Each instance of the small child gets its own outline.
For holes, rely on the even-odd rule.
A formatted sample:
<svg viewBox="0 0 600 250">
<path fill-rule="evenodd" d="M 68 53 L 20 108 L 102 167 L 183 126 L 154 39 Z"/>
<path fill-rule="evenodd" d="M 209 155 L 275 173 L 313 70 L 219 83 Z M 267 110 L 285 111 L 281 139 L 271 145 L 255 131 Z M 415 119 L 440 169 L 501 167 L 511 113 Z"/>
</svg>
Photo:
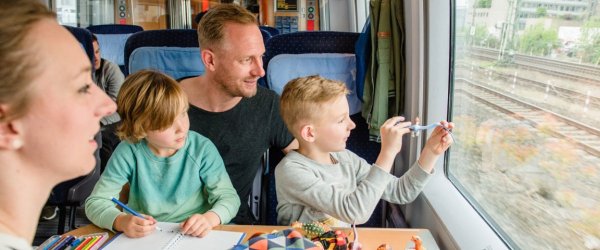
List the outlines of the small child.
<svg viewBox="0 0 600 250">
<path fill-rule="evenodd" d="M 117 98 L 117 111 L 122 119 L 116 133 L 124 141 L 118 145 L 111 157 L 104 172 L 85 204 L 85 212 L 90 221 L 100 227 L 115 231 L 119 231 L 130 237 L 142 237 L 155 231 L 156 221 L 181 222 L 181 232 L 189 235 L 203 237 L 216 225 L 228 223 L 236 214 L 240 205 L 240 200 L 225 169 L 223 161 L 213 143 L 201 135 L 189 130 L 188 107 L 187 97 L 175 80 L 163 74 L 152 71 L 141 71 L 129 76 L 123 84 Z M 129 183 L 128 204 L 130 208 L 144 214 L 145 219 L 121 212 L 110 199 L 118 196 L 125 183 Z"/>
<path fill-rule="evenodd" d="M 422 152 L 418 161 L 400 179 L 389 173 L 392 167 L 394 160 L 402 145 L 402 136 L 409 132 L 410 122 L 404 122 L 404 117 L 394 117 L 387 120 L 381 127 L 381 151 L 374 165 L 370 165 L 363 159 L 345 148 L 350 132 L 355 126 L 349 116 L 349 109 L 346 96 L 349 92 L 344 83 L 315 76 L 293 79 L 285 87 L 281 97 L 281 115 L 288 128 L 299 143 L 299 148 L 287 154 L 275 169 L 278 204 L 277 208 L 279 225 L 288 225 L 295 221 L 306 223 L 317 221 L 331 226 L 346 227 L 351 223 L 362 224 L 369 219 L 379 200 L 383 199 L 393 203 L 404 204 L 414 200 L 432 175 L 435 161 L 450 145 L 452 141 L 446 130 L 440 127 L 435 129 Z M 448 129 L 453 129 L 453 124 L 442 120 L 441 125 Z"/>
</svg>

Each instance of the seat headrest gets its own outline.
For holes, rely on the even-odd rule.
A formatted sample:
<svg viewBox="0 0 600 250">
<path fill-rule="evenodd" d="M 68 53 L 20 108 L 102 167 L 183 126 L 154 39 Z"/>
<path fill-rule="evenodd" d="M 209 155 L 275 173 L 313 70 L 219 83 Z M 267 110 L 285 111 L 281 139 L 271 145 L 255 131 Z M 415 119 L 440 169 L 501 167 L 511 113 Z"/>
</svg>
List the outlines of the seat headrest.
<svg viewBox="0 0 600 250">
<path fill-rule="evenodd" d="M 173 29 L 169 30 L 151 30 L 138 32 L 130 36 L 125 45 L 124 60 L 127 74 L 129 71 L 128 66 L 130 63 L 129 57 L 135 49 L 142 47 L 178 47 L 182 48 L 193 47 L 197 49 L 199 47 L 197 34 L 196 30 L 190 29 Z"/>
<path fill-rule="evenodd" d="M 133 34 L 96 34 L 100 48 L 101 57 L 119 65 L 125 65 L 124 58 L 124 50 L 127 39 Z"/>
<path fill-rule="evenodd" d="M 269 88 L 273 90 L 280 95 L 288 82 L 293 79 L 299 77 L 303 77 L 313 75 L 319 75 L 325 78 L 336 80 L 343 81 L 351 92 L 347 97 L 350 109 L 350 115 L 360 112 L 362 103 L 358 98 L 355 92 L 356 63 L 354 54 L 313 53 L 309 54 L 281 54 L 274 57 L 267 69 L 266 76 Z"/>
<path fill-rule="evenodd" d="M 202 75 L 205 70 L 200 56 L 200 52 L 199 48 L 189 47 L 141 47 L 134 50 L 129 59 L 129 64 L 130 74 L 145 69 L 152 69 L 166 74 L 175 79 L 179 79 L 185 77 Z"/>
<path fill-rule="evenodd" d="M 129 34 L 138 32 L 143 31 L 143 27 L 137 25 L 119 24 L 104 24 L 102 25 L 94 25 L 87 27 L 88 30 L 95 34 Z"/>
</svg>

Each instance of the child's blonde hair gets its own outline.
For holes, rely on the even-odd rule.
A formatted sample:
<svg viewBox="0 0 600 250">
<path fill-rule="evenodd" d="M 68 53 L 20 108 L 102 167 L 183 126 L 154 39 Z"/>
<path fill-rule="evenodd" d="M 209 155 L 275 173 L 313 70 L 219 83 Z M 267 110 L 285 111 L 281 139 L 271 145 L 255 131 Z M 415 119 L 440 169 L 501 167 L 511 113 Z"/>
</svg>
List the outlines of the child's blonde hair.
<svg viewBox="0 0 600 250">
<path fill-rule="evenodd" d="M 162 73 L 148 70 L 144 70 L 128 76 L 124 82 L 119 92 L 117 99 L 117 111 L 122 118 L 117 130 L 117 134 L 121 140 L 126 140 L 132 143 L 135 143 L 146 137 L 147 131 L 163 130 L 171 126 L 179 115 L 187 111 L 188 105 L 188 101 L 187 96 L 176 81 L 170 77 Z"/>
<path fill-rule="evenodd" d="M 319 118 L 320 110 L 323 104 L 328 102 L 342 95 L 346 95 L 350 93 L 346 86 L 343 82 L 324 78 L 317 75 L 302 77 L 294 79 L 287 83 L 283 91 L 280 101 L 280 112 L 283 119 L 290 132 L 295 136 L 301 121 L 306 121 L 311 122 Z"/>
</svg>

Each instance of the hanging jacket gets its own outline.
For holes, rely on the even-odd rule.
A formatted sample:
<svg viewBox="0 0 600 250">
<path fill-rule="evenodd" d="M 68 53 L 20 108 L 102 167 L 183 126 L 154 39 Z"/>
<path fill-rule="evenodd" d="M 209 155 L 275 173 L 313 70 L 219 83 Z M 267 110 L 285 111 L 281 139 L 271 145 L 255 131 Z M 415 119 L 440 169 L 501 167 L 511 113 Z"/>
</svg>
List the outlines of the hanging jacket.
<svg viewBox="0 0 600 250">
<path fill-rule="evenodd" d="M 380 141 L 379 134 L 379 127 L 390 117 L 398 115 L 403 109 L 405 80 L 404 63 L 404 41 L 405 37 L 403 33 L 403 7 L 401 1 L 381 0 L 370 0 L 371 36 L 371 58 L 365 76 L 363 99 L 363 110 L 362 114 L 369 125 L 370 140 Z"/>
<path fill-rule="evenodd" d="M 355 45 L 356 67 L 356 88 L 355 90 L 358 98 L 364 103 L 363 97 L 365 80 L 366 73 L 370 63 L 371 51 L 371 25 L 370 18 L 368 18 L 363 27 L 363 29 L 357 40 Z"/>
</svg>

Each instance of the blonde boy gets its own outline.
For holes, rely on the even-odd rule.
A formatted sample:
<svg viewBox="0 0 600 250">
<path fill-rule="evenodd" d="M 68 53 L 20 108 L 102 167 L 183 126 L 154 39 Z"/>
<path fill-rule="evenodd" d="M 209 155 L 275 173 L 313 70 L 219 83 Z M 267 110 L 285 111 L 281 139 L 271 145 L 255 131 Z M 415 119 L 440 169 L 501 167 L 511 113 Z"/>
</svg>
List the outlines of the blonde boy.
<svg viewBox="0 0 600 250">
<path fill-rule="evenodd" d="M 409 132 L 410 122 L 404 122 L 404 117 L 393 117 L 386 121 L 381 128 L 381 150 L 375 164 L 371 165 L 361 158 L 345 148 L 350 132 L 355 126 L 349 116 L 349 109 L 346 96 L 349 92 L 342 82 L 325 79 L 318 76 L 311 76 L 292 80 L 285 87 L 281 97 L 281 114 L 289 130 L 299 142 L 299 149 L 288 153 L 275 169 L 278 204 L 277 208 L 279 224 L 288 225 L 294 221 L 307 222 L 319 221 L 332 226 L 347 226 L 352 223 L 366 223 L 380 199 L 399 204 L 408 203 L 415 199 L 433 173 L 434 162 L 448 148 L 452 141 L 447 131 L 439 127 L 435 129 L 422 152 L 418 161 L 400 179 L 389 173 L 396 155 L 401 149 L 403 135 Z M 440 123 L 446 128 L 451 129 L 454 124 L 443 121 Z"/>
<path fill-rule="evenodd" d="M 223 162 L 215 146 L 207 138 L 189 130 L 189 120 L 187 115 L 188 103 L 186 95 L 175 80 L 158 72 L 148 71 L 141 71 L 129 76 L 123 84 L 117 98 L 117 111 L 122 119 L 116 134 L 123 140 L 117 147 L 111 157 L 106 168 L 85 205 L 86 216 L 95 224 L 103 228 L 122 232 L 131 237 L 142 237 L 155 231 L 155 220 L 169 222 L 181 222 L 181 232 L 193 236 L 204 236 L 214 227 L 222 223 L 228 223 L 236 214 L 241 203 L 225 170 Z M 128 198 L 128 206 L 143 214 L 145 219 L 121 212 L 109 198 L 118 196 L 125 183 L 130 183 Z"/>
</svg>

